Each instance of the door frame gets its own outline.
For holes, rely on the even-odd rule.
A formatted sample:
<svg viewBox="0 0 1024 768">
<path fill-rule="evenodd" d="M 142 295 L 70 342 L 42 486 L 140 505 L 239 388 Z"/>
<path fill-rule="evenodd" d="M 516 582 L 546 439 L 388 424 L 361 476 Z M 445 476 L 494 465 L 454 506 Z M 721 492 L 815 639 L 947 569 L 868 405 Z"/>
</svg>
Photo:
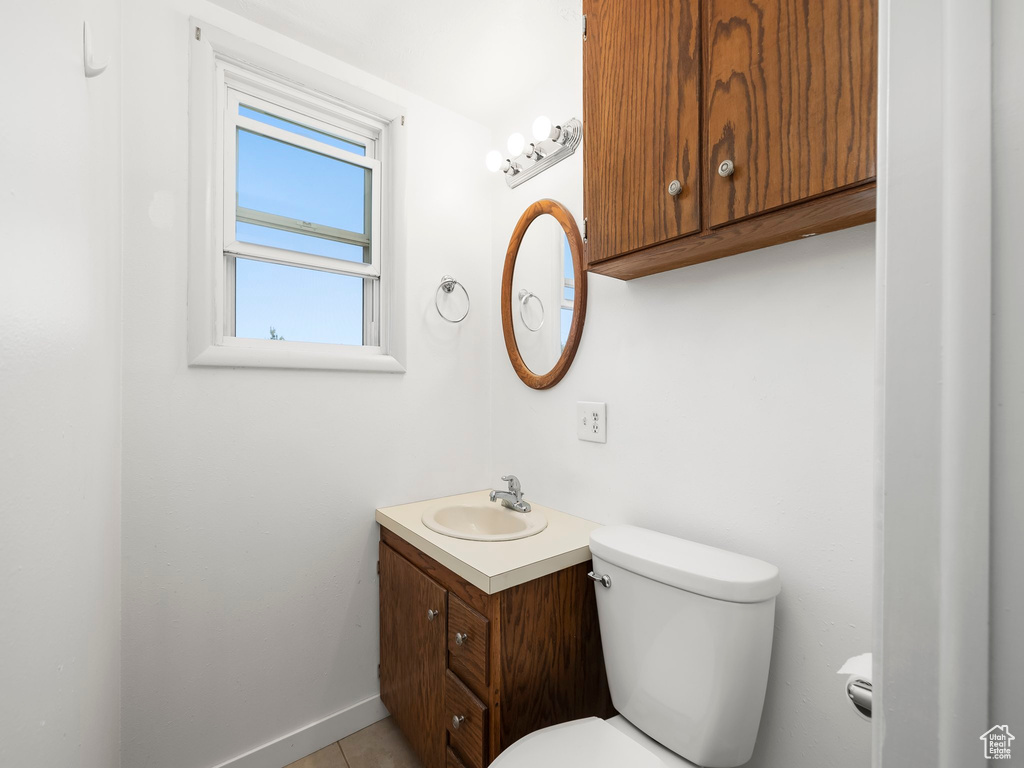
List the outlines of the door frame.
<svg viewBox="0 0 1024 768">
<path fill-rule="evenodd" d="M 874 668 L 873 767 L 894 768 L 910 765 L 963 766 L 980 762 L 979 736 L 988 729 L 989 650 L 989 460 L 991 345 L 991 0 L 880 0 L 877 270 L 874 610 Z"/>
</svg>

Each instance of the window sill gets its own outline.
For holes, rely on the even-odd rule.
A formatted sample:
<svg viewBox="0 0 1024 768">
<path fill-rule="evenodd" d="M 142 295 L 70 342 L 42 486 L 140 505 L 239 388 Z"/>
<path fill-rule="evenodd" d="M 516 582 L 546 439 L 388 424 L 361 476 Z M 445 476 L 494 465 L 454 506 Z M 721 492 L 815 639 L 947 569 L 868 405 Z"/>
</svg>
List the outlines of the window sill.
<svg viewBox="0 0 1024 768">
<path fill-rule="evenodd" d="M 404 373 L 406 369 L 398 359 L 382 352 L 377 347 L 351 347 L 311 343 L 253 340 L 242 340 L 231 338 L 221 345 L 211 345 L 190 359 L 189 366 L 230 367 L 242 367 Z"/>
</svg>

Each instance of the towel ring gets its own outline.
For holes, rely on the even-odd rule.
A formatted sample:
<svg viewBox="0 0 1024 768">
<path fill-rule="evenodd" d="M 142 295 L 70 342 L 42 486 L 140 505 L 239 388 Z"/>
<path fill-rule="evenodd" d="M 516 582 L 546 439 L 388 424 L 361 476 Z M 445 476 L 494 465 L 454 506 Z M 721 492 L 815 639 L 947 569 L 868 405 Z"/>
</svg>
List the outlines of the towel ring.
<svg viewBox="0 0 1024 768">
<path fill-rule="evenodd" d="M 533 293 L 524 288 L 519 291 L 518 297 L 520 302 L 520 316 L 524 326 L 531 332 L 537 332 L 544 326 L 544 306 L 542 300 Z M 541 322 L 535 327 L 531 327 L 526 319 L 524 311 L 528 302 L 531 298 L 537 301 L 540 307 L 541 315 Z"/>
<path fill-rule="evenodd" d="M 467 289 L 460 283 L 450 275 L 444 275 L 438 288 L 435 294 L 435 306 L 440 317 L 446 321 L 454 324 L 461 322 L 468 316 L 471 305 L 471 301 Z M 442 291 L 446 294 L 451 294 L 457 285 L 466 296 L 467 306 L 465 312 L 456 319 L 449 318 L 442 312 L 439 301 Z"/>
</svg>

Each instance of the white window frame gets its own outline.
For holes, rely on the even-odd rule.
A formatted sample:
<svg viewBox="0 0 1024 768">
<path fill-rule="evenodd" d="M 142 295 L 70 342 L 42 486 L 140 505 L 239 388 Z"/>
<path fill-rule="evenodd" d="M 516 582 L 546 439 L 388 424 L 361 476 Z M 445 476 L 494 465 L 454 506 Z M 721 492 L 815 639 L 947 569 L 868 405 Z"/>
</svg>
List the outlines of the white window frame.
<svg viewBox="0 0 1024 768">
<path fill-rule="evenodd" d="M 298 368 L 403 372 L 405 368 L 398 356 L 391 307 L 395 278 L 390 248 L 388 192 L 390 145 L 402 109 L 194 19 L 190 23 L 190 170 L 189 365 Z M 370 170 L 367 235 L 331 230 L 335 239 L 368 246 L 368 262 L 348 261 L 238 241 L 236 237 L 236 132 L 237 127 Z M 363 346 L 234 337 L 234 264 L 237 257 L 364 278 Z M 367 148 L 364 156 L 238 114 L 238 103 Z M 299 222 L 294 232 L 318 231 L 314 226 Z"/>
<path fill-rule="evenodd" d="M 574 309 L 574 299 L 565 299 L 565 289 L 569 288 L 575 291 L 575 283 L 574 278 L 563 278 L 562 285 L 562 295 L 560 309 Z"/>
</svg>

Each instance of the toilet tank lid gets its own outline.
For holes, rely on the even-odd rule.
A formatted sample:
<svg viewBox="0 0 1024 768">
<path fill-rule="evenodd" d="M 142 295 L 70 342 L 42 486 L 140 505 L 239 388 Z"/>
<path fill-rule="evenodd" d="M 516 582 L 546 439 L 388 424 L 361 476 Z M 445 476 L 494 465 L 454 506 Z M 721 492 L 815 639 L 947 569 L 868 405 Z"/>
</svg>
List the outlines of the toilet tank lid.
<svg viewBox="0 0 1024 768">
<path fill-rule="evenodd" d="M 769 600 L 779 593 L 781 586 L 778 568 L 764 561 L 631 525 L 617 525 L 598 528 L 591 532 L 590 547 L 593 554 L 610 563 L 637 574 L 677 588 L 712 598 L 734 602 L 751 603 Z"/>
</svg>

